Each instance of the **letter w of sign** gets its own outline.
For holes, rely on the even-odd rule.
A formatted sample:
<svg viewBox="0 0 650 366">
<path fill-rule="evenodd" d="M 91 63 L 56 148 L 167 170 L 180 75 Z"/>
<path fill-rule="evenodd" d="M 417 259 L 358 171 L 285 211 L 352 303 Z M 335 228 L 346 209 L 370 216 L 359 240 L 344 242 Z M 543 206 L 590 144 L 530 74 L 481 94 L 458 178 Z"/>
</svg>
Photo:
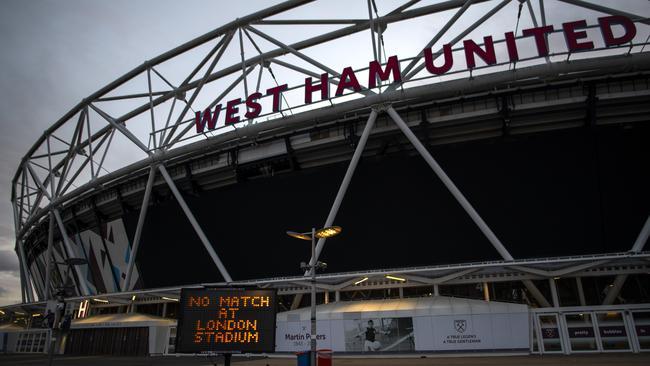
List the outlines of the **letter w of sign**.
<svg viewBox="0 0 650 366">
<path fill-rule="evenodd" d="M 202 112 L 199 111 L 195 112 L 195 122 L 197 133 L 201 133 L 205 130 L 206 123 L 209 130 L 215 129 L 217 121 L 220 111 L 220 105 L 216 105 L 214 113 L 211 112 L 209 108 L 208 108 Z"/>
</svg>

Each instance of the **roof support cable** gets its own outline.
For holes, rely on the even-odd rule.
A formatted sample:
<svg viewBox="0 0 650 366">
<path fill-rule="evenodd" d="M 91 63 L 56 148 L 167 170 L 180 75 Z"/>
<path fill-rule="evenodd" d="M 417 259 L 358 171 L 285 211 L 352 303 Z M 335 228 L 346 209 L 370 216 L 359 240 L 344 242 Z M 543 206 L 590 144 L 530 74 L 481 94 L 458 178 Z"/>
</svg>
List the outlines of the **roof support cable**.
<svg viewBox="0 0 650 366">
<path fill-rule="evenodd" d="M 279 86 L 279 84 L 271 68 L 270 63 L 267 66 L 268 69 L 270 74 L 276 85 L 277 86 Z M 292 115 L 293 115 L 293 112 L 286 98 L 282 92 L 281 94 L 282 98 L 287 106 L 287 107 Z M 281 109 L 280 111 L 281 114 L 284 118 L 284 112 L 283 114 Z"/>
<path fill-rule="evenodd" d="M 387 60 L 387 57 L 385 49 L 385 45 L 383 36 L 383 32 L 384 30 L 381 23 L 378 23 L 376 26 L 378 30 L 378 35 L 381 51 L 383 54 L 384 60 Z M 375 14 L 375 18 L 378 19 L 380 18 L 378 14 L 377 6 L 375 0 L 371 0 L 372 6 Z"/>
<path fill-rule="evenodd" d="M 519 24 L 524 2 L 529 1 L 527 0 L 517 0 L 519 1 L 518 12 L 517 16 L 516 25 L 514 33 L 515 37 L 517 36 Z M 516 61 L 513 61 L 511 65 L 508 66 L 510 71 L 512 65 L 513 70 L 514 69 L 516 68 Z"/>
<path fill-rule="evenodd" d="M 640 49 L 639 53 L 642 53 L 645 47 L 648 43 L 648 42 L 650 39 L 650 34 L 649 34 L 644 43 L 642 46 L 641 51 Z M 632 48 L 631 46 L 630 50 L 630 52 Z"/>
<path fill-rule="evenodd" d="M 270 62 L 265 62 L 262 60 L 260 64 L 262 67 L 266 67 L 269 71 L 269 72 L 276 85 L 276 86 L 280 86 L 271 68 Z M 243 28 L 244 33 L 261 56 L 263 54 L 260 48 L 252 38 L 247 30 Z M 293 112 L 286 98 L 282 92 L 281 94 L 282 98 L 287 106 L 293 116 Z M 258 90 L 259 88 L 259 82 L 261 79 L 261 72 L 258 81 Z M 280 110 L 281 115 L 284 117 L 284 113 Z"/>
</svg>

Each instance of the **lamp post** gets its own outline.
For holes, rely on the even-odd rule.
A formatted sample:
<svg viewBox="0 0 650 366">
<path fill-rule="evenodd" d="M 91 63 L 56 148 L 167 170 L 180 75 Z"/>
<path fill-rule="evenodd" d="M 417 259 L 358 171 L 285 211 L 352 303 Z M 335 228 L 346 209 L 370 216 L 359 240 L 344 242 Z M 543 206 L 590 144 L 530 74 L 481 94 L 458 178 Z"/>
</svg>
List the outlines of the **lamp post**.
<svg viewBox="0 0 650 366">
<path fill-rule="evenodd" d="M 308 269 L 311 277 L 311 313 L 310 358 L 310 362 L 311 366 L 316 366 L 316 336 L 317 332 L 316 327 L 316 288 L 315 284 L 316 280 L 316 268 L 326 268 L 326 263 L 316 261 L 315 254 L 315 250 L 316 238 L 329 238 L 338 235 L 342 230 L 342 228 L 338 226 L 332 226 L 319 229 L 312 228 L 311 232 L 306 232 L 302 233 L 290 231 L 285 232 L 290 236 L 298 239 L 311 241 L 311 259 L 309 263 L 301 263 L 301 269 Z"/>
</svg>

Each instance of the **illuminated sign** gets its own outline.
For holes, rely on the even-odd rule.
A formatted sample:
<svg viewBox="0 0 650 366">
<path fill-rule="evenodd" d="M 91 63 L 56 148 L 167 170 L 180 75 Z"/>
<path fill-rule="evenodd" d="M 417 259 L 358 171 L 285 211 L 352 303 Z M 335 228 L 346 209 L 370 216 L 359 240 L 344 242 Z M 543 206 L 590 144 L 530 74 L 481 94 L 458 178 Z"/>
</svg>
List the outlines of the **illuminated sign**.
<svg viewBox="0 0 650 366">
<path fill-rule="evenodd" d="M 276 304 L 276 293 L 272 290 L 220 289 L 200 288 L 196 289 L 190 288 L 181 290 L 180 307 L 180 313 L 177 330 L 176 347 L 176 352 L 185 353 L 251 353 L 274 352 L 275 348 Z"/>
<path fill-rule="evenodd" d="M 258 92 L 248 95 L 245 99 L 237 98 L 227 102 L 224 109 L 221 104 L 217 104 L 213 111 L 209 108 L 195 112 L 196 133 L 203 133 L 205 129 L 212 130 L 217 128 L 218 120 L 221 114 L 226 126 L 240 122 L 240 113 L 247 119 L 257 118 L 262 112 L 262 105 L 257 101 L 261 98 L 267 96 L 272 98 L 272 112 L 279 112 L 281 108 L 282 92 L 289 89 L 287 83 L 267 89 L 265 94 Z M 598 18 L 598 28 L 600 29 L 603 41 L 606 47 L 618 46 L 631 42 L 638 32 L 633 21 L 627 17 L 619 15 Z M 485 36 L 483 40 L 483 47 L 472 40 L 463 40 L 463 50 L 467 67 L 471 70 L 476 67 L 476 57 L 480 58 L 488 65 L 497 64 L 497 54 L 492 36 Z M 595 48 L 595 43 L 589 40 L 586 30 L 588 26 L 585 20 L 562 23 L 562 30 L 569 53 L 591 50 Z M 369 63 L 367 84 L 369 89 L 376 88 L 377 80 L 386 81 L 392 76 L 393 82 L 401 82 L 402 76 L 398 56 L 390 56 L 384 67 L 376 60 Z M 441 75 L 450 71 L 454 63 L 452 44 L 444 44 L 440 55 L 445 60 L 437 65 L 433 63 L 439 54 L 434 54 L 431 47 L 424 49 L 422 53 L 426 70 L 433 75 Z M 313 104 L 313 94 L 317 93 L 321 101 L 330 99 L 330 78 L 336 76 L 324 73 L 314 82 L 311 77 L 305 78 L 304 91 L 304 104 Z M 531 39 L 535 46 L 539 57 L 547 57 L 549 52 L 546 36 L 555 31 L 553 24 L 521 30 L 523 37 Z M 346 89 L 359 92 L 363 89 L 354 70 L 350 67 L 345 67 L 338 78 L 334 96 L 341 96 Z M 509 62 L 515 62 L 519 60 L 518 44 L 514 32 L 506 32 L 504 36 Z M 240 111 L 240 104 L 245 104 L 244 110 Z"/>
<path fill-rule="evenodd" d="M 79 308 L 77 314 L 77 318 L 85 318 L 87 315 L 89 311 L 89 304 L 90 306 L 89 300 L 84 300 L 80 303 Z"/>
</svg>

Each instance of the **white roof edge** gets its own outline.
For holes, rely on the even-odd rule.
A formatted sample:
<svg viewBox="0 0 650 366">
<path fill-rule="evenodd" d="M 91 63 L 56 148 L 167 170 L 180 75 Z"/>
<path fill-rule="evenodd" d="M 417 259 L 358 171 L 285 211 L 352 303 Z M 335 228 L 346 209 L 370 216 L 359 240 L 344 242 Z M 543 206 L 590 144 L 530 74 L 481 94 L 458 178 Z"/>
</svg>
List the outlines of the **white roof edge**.
<svg viewBox="0 0 650 366">
<path fill-rule="evenodd" d="M 526 313 L 529 311 L 529 307 L 523 304 L 507 303 L 503 302 L 441 296 L 431 297 L 353 301 L 344 301 L 318 305 L 317 310 L 318 318 L 322 320 L 333 319 L 343 319 L 344 314 L 354 313 L 362 318 L 381 317 L 383 312 L 392 317 L 389 313 L 395 314 L 397 312 L 405 316 L 435 315 L 472 314 Z M 309 317 L 310 307 L 278 313 L 278 321 L 286 321 L 290 318 L 305 320 Z"/>
</svg>

